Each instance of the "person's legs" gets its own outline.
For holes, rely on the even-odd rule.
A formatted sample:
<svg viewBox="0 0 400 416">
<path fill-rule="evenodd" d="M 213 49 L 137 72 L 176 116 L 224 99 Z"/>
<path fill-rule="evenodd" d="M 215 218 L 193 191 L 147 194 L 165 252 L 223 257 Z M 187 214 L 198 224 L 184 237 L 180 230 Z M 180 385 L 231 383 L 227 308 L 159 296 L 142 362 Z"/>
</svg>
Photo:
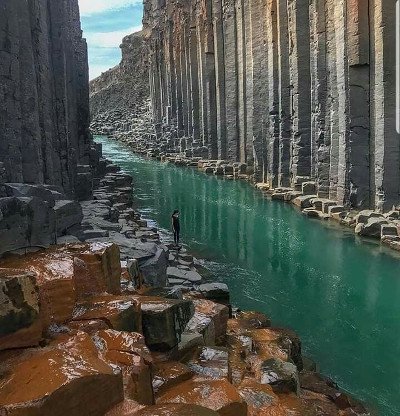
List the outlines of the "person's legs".
<svg viewBox="0 0 400 416">
<path fill-rule="evenodd" d="M 176 245 L 179 246 L 180 235 L 180 231 L 181 230 L 177 229 L 176 234 L 177 234 L 176 241 Z"/>
<path fill-rule="evenodd" d="M 178 230 L 174 229 L 174 242 L 175 246 L 178 244 L 177 241 L 178 240 L 177 235 L 177 231 Z"/>
</svg>

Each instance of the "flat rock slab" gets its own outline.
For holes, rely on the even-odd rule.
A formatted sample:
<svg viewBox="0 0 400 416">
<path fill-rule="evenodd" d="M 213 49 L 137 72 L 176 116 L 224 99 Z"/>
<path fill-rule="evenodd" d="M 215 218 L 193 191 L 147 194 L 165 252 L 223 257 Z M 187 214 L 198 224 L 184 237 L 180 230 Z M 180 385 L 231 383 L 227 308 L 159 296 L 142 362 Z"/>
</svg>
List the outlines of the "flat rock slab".
<svg viewBox="0 0 400 416">
<path fill-rule="evenodd" d="M 168 267 L 167 272 L 168 278 L 173 279 L 179 279 L 184 281 L 188 281 L 194 284 L 196 284 L 201 283 L 202 279 L 201 275 L 197 272 L 193 270 L 186 270 L 181 268 L 173 267 Z"/>
<path fill-rule="evenodd" d="M 73 314 L 73 320 L 103 320 L 113 329 L 120 331 L 126 331 L 141 332 L 141 314 L 139 302 L 135 297 L 125 296 L 120 296 L 106 295 L 96 297 L 85 302 L 81 302 L 76 304 Z"/>
</svg>

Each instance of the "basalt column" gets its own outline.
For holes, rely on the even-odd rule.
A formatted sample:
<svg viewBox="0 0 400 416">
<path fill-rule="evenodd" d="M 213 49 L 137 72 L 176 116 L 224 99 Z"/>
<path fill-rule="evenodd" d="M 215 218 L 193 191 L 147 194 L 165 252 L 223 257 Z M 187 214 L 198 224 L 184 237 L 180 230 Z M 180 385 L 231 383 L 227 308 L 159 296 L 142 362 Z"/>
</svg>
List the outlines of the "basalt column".
<svg viewBox="0 0 400 416">
<path fill-rule="evenodd" d="M 161 127 L 166 140 L 177 131 L 183 136 L 189 136 L 192 149 L 187 149 L 190 155 L 199 155 L 247 164 L 247 172 L 256 181 L 267 182 L 272 188 L 289 187 L 301 190 L 303 182 L 314 182 L 307 189 L 320 197 L 334 200 L 348 208 L 387 210 L 400 202 L 400 139 L 395 128 L 395 1 L 380 0 L 211 0 L 152 3 L 146 0 L 144 23 L 153 60 L 162 66 L 151 66 L 151 79 L 163 77 L 162 67 L 166 67 L 167 93 L 172 99 L 171 116 Z M 165 104 L 162 91 L 155 86 L 152 90 L 155 122 L 160 123 Z"/>
<path fill-rule="evenodd" d="M 396 15 L 395 2 L 384 0 L 370 0 L 369 10 L 371 37 L 371 103 L 371 131 L 372 157 L 371 164 L 372 206 L 379 209 L 388 210 L 395 204 L 399 204 L 400 182 L 400 136 L 395 132 L 396 120 L 395 113 L 396 109 L 395 86 L 396 75 L 395 68 L 396 57 L 395 52 L 395 29 L 394 20 Z"/>
<path fill-rule="evenodd" d="M 3 0 L 0 5 L 0 182 L 22 182 L 39 184 L 43 183 L 61 186 L 66 193 L 73 195 L 77 179 L 77 164 L 90 164 L 89 158 L 91 143 L 89 128 L 89 106 L 87 48 L 80 29 L 78 1 L 54 0 Z"/>
</svg>

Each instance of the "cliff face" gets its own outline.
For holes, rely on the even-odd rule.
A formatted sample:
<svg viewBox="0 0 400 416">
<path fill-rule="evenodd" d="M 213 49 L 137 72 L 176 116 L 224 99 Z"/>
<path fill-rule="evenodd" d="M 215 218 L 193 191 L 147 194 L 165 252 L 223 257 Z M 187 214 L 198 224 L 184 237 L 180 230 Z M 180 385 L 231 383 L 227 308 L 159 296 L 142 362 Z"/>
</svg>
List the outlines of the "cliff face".
<svg viewBox="0 0 400 416">
<path fill-rule="evenodd" d="M 89 164 L 90 147 L 89 118 L 87 47 L 81 31 L 78 4 L 78 0 L 1 0 L 0 6 L 0 183 L 8 182 L 43 183 L 61 186 L 67 194 L 74 194 L 78 171 L 78 164 Z"/>
<path fill-rule="evenodd" d="M 121 45 L 122 59 L 120 64 L 104 73 L 101 76 L 90 82 L 90 104 L 92 117 L 95 118 L 98 114 L 115 111 L 130 112 L 135 111 L 149 96 L 148 67 L 148 62 L 145 43 L 141 32 L 137 32 L 124 38 Z"/>
<path fill-rule="evenodd" d="M 153 113 L 158 133 L 166 132 L 184 140 L 186 146 L 207 146 L 209 158 L 244 162 L 254 169 L 256 180 L 267 182 L 273 187 L 295 187 L 305 181 L 315 181 L 319 197 L 334 199 L 347 207 L 387 209 L 399 202 L 400 184 L 400 138 L 395 129 L 395 2 L 384 0 L 217 0 L 182 1 L 172 0 L 146 0 L 144 23 L 150 54 L 150 83 Z"/>
</svg>

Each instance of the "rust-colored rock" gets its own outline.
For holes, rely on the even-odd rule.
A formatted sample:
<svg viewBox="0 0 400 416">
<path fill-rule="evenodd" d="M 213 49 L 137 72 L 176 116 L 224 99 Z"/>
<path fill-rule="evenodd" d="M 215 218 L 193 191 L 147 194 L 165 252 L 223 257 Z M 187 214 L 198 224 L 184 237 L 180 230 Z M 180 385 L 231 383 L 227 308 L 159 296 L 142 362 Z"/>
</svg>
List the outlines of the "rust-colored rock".
<svg viewBox="0 0 400 416">
<path fill-rule="evenodd" d="M 1 372 L 3 376 L 0 382 L 0 408 L 6 409 L 8 416 L 97 416 L 105 413 L 112 407 L 123 399 L 123 388 L 121 375 L 115 373 L 111 367 L 99 358 L 96 348 L 88 335 L 81 332 L 74 336 L 63 336 L 47 348 L 30 350 L 16 355 L 5 361 L 1 365 Z"/>
<path fill-rule="evenodd" d="M 7 269 L 18 269 L 35 274 L 39 289 L 40 309 L 40 317 L 44 327 L 54 324 L 63 323 L 71 319 L 76 300 L 87 295 L 101 294 L 106 291 L 118 292 L 119 281 L 120 277 L 119 248 L 113 244 L 94 244 L 72 244 L 61 246 L 55 246 L 47 250 L 36 253 L 32 253 L 22 257 L 11 257 L 1 261 L 0 268 Z"/>
<path fill-rule="evenodd" d="M 192 379 L 168 390 L 158 398 L 157 403 L 183 403 L 200 405 L 216 411 L 221 416 L 247 416 L 247 405 L 238 393 L 234 386 L 224 379 L 218 380 L 208 380 Z"/>
<path fill-rule="evenodd" d="M 91 243 L 87 248 L 77 253 L 74 258 L 74 280 L 77 293 L 80 296 L 89 295 L 94 293 L 99 294 L 105 292 L 116 294 L 120 293 L 121 268 L 119 247 L 115 244 L 105 243 Z"/>
<path fill-rule="evenodd" d="M 92 299 L 77 304 L 74 310 L 73 319 L 78 321 L 87 320 L 103 320 L 113 329 L 120 331 L 127 331 L 140 332 L 142 327 L 141 322 L 141 314 L 139 302 L 135 297 L 123 296 L 103 295 L 105 296 L 98 296 Z"/>
<path fill-rule="evenodd" d="M 272 387 L 268 385 L 264 385 L 259 383 L 251 378 L 245 378 L 242 382 L 237 388 L 240 395 L 246 402 L 248 406 L 248 416 L 255 416 L 262 415 L 265 410 L 269 408 L 273 404 L 278 403 L 279 399 L 277 395 L 273 391 Z"/>
<path fill-rule="evenodd" d="M 229 308 L 225 305 L 219 304 L 209 300 L 203 299 L 199 299 L 197 300 L 193 300 L 195 307 L 195 313 L 201 314 L 207 317 L 211 318 L 214 324 L 215 338 L 215 343 L 218 345 L 222 344 L 225 340 L 227 328 L 227 324 L 229 317 Z"/>
<path fill-rule="evenodd" d="M 104 415 L 107 416 L 136 416 L 138 411 L 144 408 L 144 406 L 140 404 L 133 400 L 127 399 L 123 400 L 125 401 L 119 403 Z"/>
<path fill-rule="evenodd" d="M 152 384 L 152 359 L 149 351 L 145 345 L 143 335 L 136 333 L 121 332 L 113 330 L 104 330 L 96 333 L 94 338 L 104 360 L 119 367 L 123 374 L 125 397 L 136 401 L 141 404 L 149 405 L 154 403 Z"/>
<path fill-rule="evenodd" d="M 166 390 L 179 384 L 191 378 L 193 374 L 189 367 L 179 362 L 170 361 L 163 363 L 158 363 L 154 371 L 153 382 L 153 389 L 156 394 L 162 394 Z"/>
<path fill-rule="evenodd" d="M 38 345 L 42 335 L 42 324 L 39 315 L 39 292 L 36 283 L 35 275 L 17 270 L 0 271 L 0 350 L 11 348 L 18 348 Z"/>
<path fill-rule="evenodd" d="M 94 320 L 70 321 L 67 325 L 67 327 L 73 330 L 76 330 L 88 333 L 89 334 L 93 334 L 97 332 L 98 331 L 103 330 L 110 329 L 110 327 L 107 323 L 106 321 L 99 319 L 92 319 Z"/>
<path fill-rule="evenodd" d="M 187 362 L 188 367 L 190 368 L 192 372 L 202 377 L 216 379 L 228 378 L 229 369 L 228 368 L 228 349 L 223 347 L 210 347 L 206 346 L 204 347 L 199 347 L 193 354 Z"/>
<path fill-rule="evenodd" d="M 136 413 L 135 416 L 219 416 L 220 414 L 214 411 L 201 406 L 186 404 L 166 404 L 162 405 L 151 406 L 146 408 Z"/>
</svg>

